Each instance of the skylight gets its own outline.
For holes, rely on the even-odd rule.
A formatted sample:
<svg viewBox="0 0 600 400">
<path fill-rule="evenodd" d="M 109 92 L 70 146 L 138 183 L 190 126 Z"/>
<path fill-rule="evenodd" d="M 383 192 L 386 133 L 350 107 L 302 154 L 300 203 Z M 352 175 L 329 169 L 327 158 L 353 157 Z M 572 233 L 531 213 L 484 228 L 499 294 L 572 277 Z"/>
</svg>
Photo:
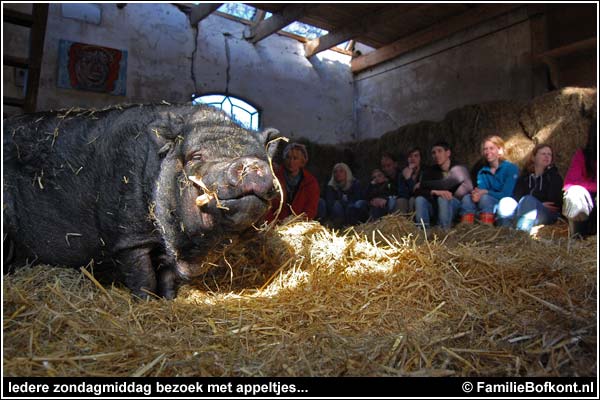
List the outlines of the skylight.
<svg viewBox="0 0 600 400">
<path fill-rule="evenodd" d="M 310 40 L 326 35 L 328 31 L 308 24 L 297 21 L 294 21 L 282 29 L 283 31 L 303 37 Z M 240 3 L 225 3 L 216 10 L 245 20 L 252 21 L 256 14 L 257 10 L 255 7 Z M 269 19 L 272 15 L 272 13 L 266 11 L 264 19 Z M 346 44 L 342 44 L 337 47 L 342 47 Z"/>
<path fill-rule="evenodd" d="M 244 19 L 248 20 L 252 20 L 256 12 L 256 8 L 245 4 L 239 3 L 225 3 L 220 7 L 216 10 L 225 13 Z"/>
<path fill-rule="evenodd" d="M 295 21 L 290 24 L 281 30 L 291 33 L 310 39 L 314 39 L 323 36 L 329 32 L 314 26 L 297 21 Z M 272 16 L 272 13 L 268 12 L 265 15 L 265 19 L 266 19 Z"/>
</svg>

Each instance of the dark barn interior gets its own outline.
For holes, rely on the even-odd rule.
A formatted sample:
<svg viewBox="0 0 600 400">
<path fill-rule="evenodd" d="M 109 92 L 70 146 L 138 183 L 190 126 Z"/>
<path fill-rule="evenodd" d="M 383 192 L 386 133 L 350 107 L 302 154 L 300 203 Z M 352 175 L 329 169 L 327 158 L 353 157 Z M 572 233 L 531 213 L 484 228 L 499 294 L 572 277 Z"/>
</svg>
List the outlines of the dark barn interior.
<svg viewBox="0 0 600 400">
<path fill-rule="evenodd" d="M 598 4 L 592 3 L 13 3 L 3 3 L 3 160 L 12 159 L 7 149 L 16 148 L 20 158 L 29 148 L 6 144 L 23 131 L 13 122 L 31 113 L 53 111 L 57 125 L 38 125 L 39 142 L 32 157 L 44 162 L 64 134 L 78 119 L 90 124 L 108 114 L 125 115 L 135 109 L 164 110 L 170 121 L 185 118 L 167 110 L 170 106 L 207 104 L 223 110 L 250 131 L 275 130 L 290 141 L 305 144 L 309 157 L 305 168 L 316 178 L 323 198 L 335 165 L 343 161 L 365 188 L 384 151 L 394 154 L 404 168 L 410 148 L 419 147 L 430 165 L 430 146 L 444 140 L 452 149 L 452 158 L 465 166 L 475 182 L 482 160 L 481 143 L 492 134 L 504 139 L 506 159 L 523 170 L 536 144 L 551 144 L 558 173 L 565 178 L 577 150 L 585 147 L 597 117 Z M 573 239 L 566 217 L 527 233 L 500 226 L 455 224 L 450 230 L 424 229 L 414 222 L 414 214 L 395 213 L 343 228 L 320 218 L 306 220 L 294 215 L 279 225 L 261 225 L 227 238 L 195 259 L 203 273 L 181 287 L 175 298 L 134 299 L 127 287 L 102 274 L 115 265 L 92 259 L 65 269 L 28 259 L 28 266 L 3 275 L 3 376 L 135 376 L 162 377 L 182 376 L 443 377 L 495 376 L 597 377 L 597 245 L 595 232 L 582 239 Z M 87 234 L 56 227 L 56 242 L 65 242 L 69 251 Z M 84 180 L 90 168 L 81 155 L 59 165 Z M 36 191 L 49 191 L 53 181 L 49 168 L 32 174 L 31 185 Z M 167 137 L 178 147 L 178 133 L 144 120 L 139 129 Z M 162 203 L 142 206 L 145 219 L 155 223 Z M 34 201 L 26 212 L 43 221 L 42 200 Z M 98 139 L 87 128 L 80 131 L 86 147 Z M 282 165 L 284 142 L 280 141 L 271 161 Z M 9 217 L 3 212 L 5 263 Z M 125 186 L 136 176 L 131 166 L 131 175 L 116 177 Z M 3 168 L 3 192 L 12 184 Z M 232 149 L 238 144 L 232 139 L 222 141 Z M 203 186 L 208 201 L 217 196 Z"/>
</svg>

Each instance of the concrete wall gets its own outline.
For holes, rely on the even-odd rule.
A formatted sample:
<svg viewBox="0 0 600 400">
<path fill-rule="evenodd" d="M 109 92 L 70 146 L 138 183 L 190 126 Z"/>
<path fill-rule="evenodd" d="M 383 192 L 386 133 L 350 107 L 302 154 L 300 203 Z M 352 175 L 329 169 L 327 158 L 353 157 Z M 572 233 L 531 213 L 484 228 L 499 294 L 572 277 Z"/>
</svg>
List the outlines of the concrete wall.
<svg viewBox="0 0 600 400">
<path fill-rule="evenodd" d="M 291 38 L 274 34 L 254 46 L 243 39 L 244 24 L 212 14 L 193 29 L 187 17 L 173 5 L 131 3 L 121 10 L 114 4 L 85 4 L 100 11 L 100 18 L 77 19 L 64 17 L 61 3 L 52 3 L 50 8 L 38 102 L 38 110 L 73 106 L 98 108 L 111 104 L 129 102 L 188 102 L 193 94 L 227 93 L 250 102 L 262 112 L 262 126 L 274 126 L 291 139 L 304 137 L 316 143 L 331 144 L 375 138 L 403 126 L 425 120 L 440 121 L 449 111 L 468 105 L 500 100 L 527 101 L 546 90 L 533 87 L 541 76 L 535 76 L 530 61 L 532 49 L 532 27 L 525 7 L 458 33 L 353 76 L 349 67 L 349 57 L 327 50 L 307 60 L 301 43 Z M 57 57 L 60 38 L 128 50 L 127 89 L 126 97 L 57 88 Z M 569 63 L 564 72 L 565 83 L 586 85 L 595 80 L 595 55 L 578 64 Z M 23 56 L 23 32 L 14 32 L 5 23 L 4 54 Z M 20 89 L 11 82 L 14 72 L 4 67 L 3 94 L 16 97 Z M 2 4 L 27 12 L 28 4 Z M 581 39 L 593 34 L 592 30 L 569 40 Z"/>
<path fill-rule="evenodd" d="M 199 35 L 205 40 L 199 40 L 194 63 L 197 93 L 228 92 L 252 103 L 263 112 L 263 126 L 274 126 L 290 138 L 305 137 L 318 143 L 335 143 L 354 139 L 353 110 L 353 77 L 349 67 L 350 57 L 331 51 L 325 51 L 308 60 L 304 55 L 303 44 L 293 39 L 277 35 L 272 35 L 254 45 L 243 39 L 244 25 L 218 16 L 212 16 L 199 23 Z"/>
<path fill-rule="evenodd" d="M 356 76 L 355 85 L 355 103 L 357 119 L 357 131 L 360 139 L 376 137 L 405 125 L 425 120 L 440 121 L 448 111 L 467 105 L 498 100 L 529 100 L 532 96 L 532 73 L 529 59 L 530 47 L 530 31 L 526 9 L 522 8 L 498 18 L 466 30 L 375 67 Z"/>
<path fill-rule="evenodd" d="M 3 55 L 8 55 L 20 58 L 28 58 L 28 52 L 29 28 L 24 27 L 17 25 L 3 23 L 2 27 L 3 31 L 3 44 L 2 49 Z M 24 83 L 26 70 L 7 66 L 3 66 L 2 74 L 3 78 L 2 92 L 3 96 L 15 98 L 23 98 L 25 94 L 25 88 Z M 10 4 L 11 9 L 27 14 L 32 14 L 32 5 L 23 3 Z M 15 107 L 3 105 L 3 115 L 10 115 L 22 112 L 22 109 Z M 17 74 L 20 74 L 20 79 Z"/>
<path fill-rule="evenodd" d="M 290 138 L 305 137 L 313 141 L 331 143 L 353 139 L 353 80 L 348 64 L 350 58 L 328 50 L 309 61 L 305 58 L 301 42 L 287 37 L 273 35 L 254 46 L 245 41 L 242 36 L 245 25 L 213 14 L 200 23 L 197 31 L 190 26 L 187 16 L 173 5 L 132 3 L 120 10 L 115 4 L 86 4 L 87 12 L 63 12 L 61 4 L 50 4 L 38 101 L 38 110 L 76 107 L 89 107 L 98 108 L 115 103 L 170 102 L 190 101 L 192 93 L 203 94 L 228 91 L 231 95 L 244 99 L 263 111 L 262 126 L 274 126 Z M 104 46 L 128 51 L 127 80 L 126 96 L 119 96 L 61 88 L 57 87 L 58 48 L 60 39 Z M 4 54 L 24 56 L 22 47 L 26 41 L 15 42 L 9 35 L 5 40 Z M 27 12 L 21 5 L 8 6 Z"/>
</svg>

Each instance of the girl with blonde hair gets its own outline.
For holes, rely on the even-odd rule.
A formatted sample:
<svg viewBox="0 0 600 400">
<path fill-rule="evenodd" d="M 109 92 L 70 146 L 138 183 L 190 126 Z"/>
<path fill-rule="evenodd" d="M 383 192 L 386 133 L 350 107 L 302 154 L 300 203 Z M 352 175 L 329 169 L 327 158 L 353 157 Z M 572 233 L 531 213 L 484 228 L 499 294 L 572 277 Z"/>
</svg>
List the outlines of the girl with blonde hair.
<svg viewBox="0 0 600 400">
<path fill-rule="evenodd" d="M 479 219 L 481 223 L 492 225 L 494 224 L 495 216 L 500 199 L 507 197 L 512 195 L 519 173 L 516 165 L 505 159 L 505 145 L 503 139 L 495 135 L 486 137 L 482 142 L 481 151 L 485 164 L 477 173 L 477 185 L 470 194 L 462 198 L 461 222 L 471 224 L 474 222 L 475 214 L 479 214 Z"/>
<path fill-rule="evenodd" d="M 319 201 L 319 214 L 322 218 L 330 220 L 333 226 L 337 228 L 348 225 L 352 225 L 366 220 L 368 211 L 368 203 L 364 198 L 364 194 L 360 182 L 353 175 L 351 170 L 347 164 L 343 163 L 336 163 L 332 169 L 332 175 L 325 189 L 325 198 Z"/>
</svg>

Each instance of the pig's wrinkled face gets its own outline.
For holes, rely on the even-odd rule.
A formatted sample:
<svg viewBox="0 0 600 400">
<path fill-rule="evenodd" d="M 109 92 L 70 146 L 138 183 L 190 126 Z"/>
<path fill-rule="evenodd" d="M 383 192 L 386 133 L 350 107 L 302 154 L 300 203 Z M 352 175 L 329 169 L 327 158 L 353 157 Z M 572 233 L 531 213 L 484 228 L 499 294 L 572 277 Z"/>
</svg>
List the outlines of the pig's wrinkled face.
<svg viewBox="0 0 600 400">
<path fill-rule="evenodd" d="M 264 215 L 274 194 L 273 177 L 268 161 L 265 145 L 258 134 L 244 130 L 236 126 L 217 126 L 207 132 L 202 130 L 195 131 L 184 139 L 182 147 L 183 169 L 180 181 L 182 183 L 180 211 L 187 234 L 191 236 L 197 235 L 201 236 L 211 231 L 240 232 L 250 227 Z"/>
</svg>

